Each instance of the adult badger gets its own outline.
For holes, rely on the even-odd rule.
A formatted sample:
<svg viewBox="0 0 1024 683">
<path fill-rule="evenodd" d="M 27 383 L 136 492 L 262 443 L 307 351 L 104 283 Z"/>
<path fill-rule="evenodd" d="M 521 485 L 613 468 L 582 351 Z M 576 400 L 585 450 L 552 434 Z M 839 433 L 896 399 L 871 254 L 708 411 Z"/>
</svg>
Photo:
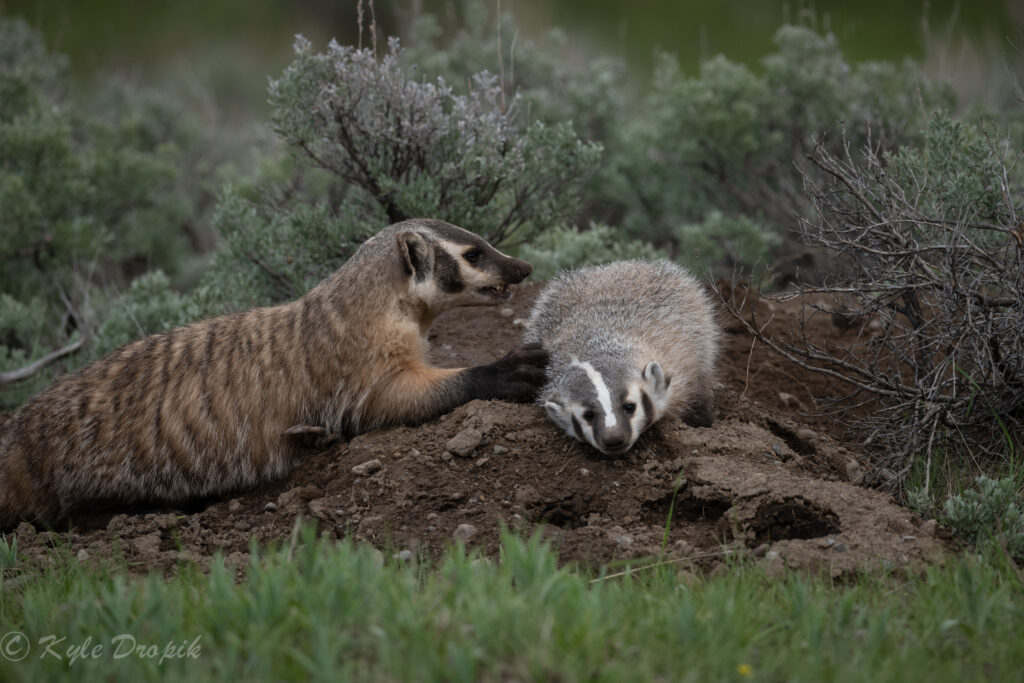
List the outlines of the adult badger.
<svg viewBox="0 0 1024 683">
<path fill-rule="evenodd" d="M 551 418 L 568 434 L 611 456 L 625 453 L 643 431 L 666 414 L 677 414 L 692 426 L 711 426 L 713 419 L 711 408 L 715 364 L 720 333 L 709 298 L 696 280 L 682 268 L 665 261 L 623 261 L 559 274 L 539 295 L 528 322 L 524 343 L 540 343 L 552 355 L 547 370 L 547 381 L 538 398 Z"/>
<path fill-rule="evenodd" d="M 0 527 L 9 527 L 22 519 L 53 523 L 76 511 L 98 505 L 181 501 L 241 489 L 286 475 L 303 449 L 303 441 L 353 435 L 383 426 L 422 423 L 472 399 L 532 400 L 543 381 L 546 353 L 537 346 L 520 347 L 494 363 L 465 369 L 438 369 L 428 364 L 426 333 L 436 315 L 455 306 L 494 304 L 510 297 L 509 285 L 521 282 L 531 271 L 530 264 L 504 255 L 473 233 L 437 220 L 414 219 L 391 225 L 363 244 L 350 260 L 298 301 L 205 320 L 142 339 L 61 378 L 20 408 L 8 421 L 0 442 Z"/>
</svg>

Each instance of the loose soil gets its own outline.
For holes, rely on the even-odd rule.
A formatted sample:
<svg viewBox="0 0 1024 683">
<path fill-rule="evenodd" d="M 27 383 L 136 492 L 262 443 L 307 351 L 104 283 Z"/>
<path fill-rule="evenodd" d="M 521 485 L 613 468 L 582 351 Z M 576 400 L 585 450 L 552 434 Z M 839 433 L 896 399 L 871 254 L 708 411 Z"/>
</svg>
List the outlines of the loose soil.
<svg viewBox="0 0 1024 683">
<path fill-rule="evenodd" d="M 62 547 L 85 562 L 106 563 L 111 556 L 124 558 L 133 570 L 172 573 L 185 561 L 207 565 L 216 552 L 242 572 L 252 541 L 288 543 L 299 520 L 315 523 L 321 536 L 369 541 L 386 554 L 415 561 L 437 558 L 456 538 L 490 556 L 497 555 L 501 527 L 529 533 L 541 527 L 563 561 L 591 567 L 641 564 L 655 557 L 709 569 L 731 554 L 746 553 L 773 571 L 789 567 L 842 577 L 883 568 L 914 571 L 941 559 L 946 544 L 933 521 L 922 522 L 883 492 L 864 487 L 871 482 L 868 464 L 830 418 L 805 415 L 836 392 L 832 380 L 808 373 L 754 343 L 742 327 L 723 318 L 724 336 L 713 428 L 694 428 L 667 418 L 648 431 L 625 457 L 609 458 L 564 435 L 537 406 L 475 400 L 430 423 L 371 432 L 303 459 L 287 479 L 234 496 L 200 503 L 187 510 L 135 510 L 76 518 L 69 531 L 44 531 L 23 523 L 16 531 L 21 557 L 46 563 Z M 489 362 L 515 345 L 538 285 L 522 288 L 505 307 L 460 309 L 439 317 L 430 334 L 434 363 L 454 367 Z M 800 302 L 759 303 L 778 330 L 795 323 Z M 807 323 L 812 333 L 841 340 L 843 332 L 825 316 Z"/>
</svg>

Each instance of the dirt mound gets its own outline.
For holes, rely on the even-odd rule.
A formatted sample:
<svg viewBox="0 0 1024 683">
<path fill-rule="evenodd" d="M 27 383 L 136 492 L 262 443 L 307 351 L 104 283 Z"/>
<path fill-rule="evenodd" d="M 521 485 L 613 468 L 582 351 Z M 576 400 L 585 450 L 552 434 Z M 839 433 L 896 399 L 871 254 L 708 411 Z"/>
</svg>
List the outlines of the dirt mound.
<svg viewBox="0 0 1024 683">
<path fill-rule="evenodd" d="M 40 532 L 24 524 L 16 531 L 22 556 L 44 561 L 56 544 L 91 562 L 122 554 L 134 568 L 171 570 L 184 560 L 206 561 L 219 550 L 231 565 L 245 563 L 252 538 L 260 542 L 287 540 L 298 518 L 315 522 L 322 534 L 334 537 L 349 535 L 405 557 L 437 557 L 454 538 L 490 554 L 496 553 L 501 526 L 529 532 L 541 524 L 563 560 L 595 566 L 620 559 L 656 556 L 687 558 L 704 567 L 719 561 L 725 552 L 748 552 L 772 566 L 824 570 L 835 576 L 882 567 L 919 567 L 942 556 L 934 522 L 922 523 L 883 493 L 863 488 L 865 464 L 853 450 L 831 438 L 821 418 L 812 429 L 795 420 L 797 410 L 822 396 L 827 384 L 753 345 L 740 328 L 728 327 L 714 427 L 693 429 L 674 419 L 663 420 L 639 440 L 625 458 L 609 458 L 567 437 L 536 406 L 474 401 L 431 423 L 367 433 L 325 452 L 309 454 L 287 480 L 184 511 L 146 511 L 79 518 L 68 533 Z M 537 289 L 534 285 L 503 309 L 464 309 L 442 316 L 430 334 L 436 363 L 453 366 L 486 362 L 502 354 L 519 338 L 518 320 L 524 317 Z"/>
</svg>

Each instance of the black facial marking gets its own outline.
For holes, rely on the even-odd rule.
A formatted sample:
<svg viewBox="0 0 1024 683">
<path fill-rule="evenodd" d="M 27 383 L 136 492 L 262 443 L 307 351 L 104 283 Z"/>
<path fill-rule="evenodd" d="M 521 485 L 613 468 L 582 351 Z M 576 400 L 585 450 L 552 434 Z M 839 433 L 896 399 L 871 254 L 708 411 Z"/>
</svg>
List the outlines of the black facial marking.
<svg viewBox="0 0 1024 683">
<path fill-rule="evenodd" d="M 654 410 L 653 403 L 648 395 L 646 391 L 642 391 L 641 396 L 645 417 L 644 416 L 645 424 L 642 426 L 641 431 L 651 424 L 654 418 Z"/>
<path fill-rule="evenodd" d="M 436 276 L 439 288 L 446 293 L 457 293 L 462 291 L 465 286 L 460 277 L 459 271 L 459 267 L 455 259 L 447 252 L 442 249 L 437 249 L 435 256 L 435 268 Z"/>
<path fill-rule="evenodd" d="M 582 438 L 583 434 L 582 428 L 575 415 L 576 414 L 571 414 L 571 421 L 575 436 Z"/>
</svg>

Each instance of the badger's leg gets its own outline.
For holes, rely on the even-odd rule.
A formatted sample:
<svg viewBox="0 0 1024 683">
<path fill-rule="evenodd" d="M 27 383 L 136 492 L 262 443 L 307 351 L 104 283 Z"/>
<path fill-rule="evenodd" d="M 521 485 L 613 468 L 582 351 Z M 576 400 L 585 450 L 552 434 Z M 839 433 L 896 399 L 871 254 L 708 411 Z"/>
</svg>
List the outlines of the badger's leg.
<svg viewBox="0 0 1024 683">
<path fill-rule="evenodd" d="M 373 424 L 362 425 L 367 429 L 390 424 L 418 424 L 442 415 L 473 399 L 494 399 L 527 402 L 533 401 L 545 380 L 544 370 L 549 356 L 539 344 L 528 344 L 516 348 L 500 359 L 489 364 L 461 369 L 440 369 L 421 364 L 412 365 L 389 378 L 372 399 L 372 406 L 363 414 L 374 415 Z"/>
<path fill-rule="evenodd" d="M 704 392 L 693 398 L 685 412 L 683 413 L 682 418 L 687 425 L 695 427 L 712 427 L 714 420 L 712 409 L 713 398 L 710 392 Z"/>
<path fill-rule="evenodd" d="M 342 437 L 321 426 L 298 424 L 287 429 L 282 434 L 300 447 L 306 449 L 322 450 L 340 441 Z"/>
</svg>

